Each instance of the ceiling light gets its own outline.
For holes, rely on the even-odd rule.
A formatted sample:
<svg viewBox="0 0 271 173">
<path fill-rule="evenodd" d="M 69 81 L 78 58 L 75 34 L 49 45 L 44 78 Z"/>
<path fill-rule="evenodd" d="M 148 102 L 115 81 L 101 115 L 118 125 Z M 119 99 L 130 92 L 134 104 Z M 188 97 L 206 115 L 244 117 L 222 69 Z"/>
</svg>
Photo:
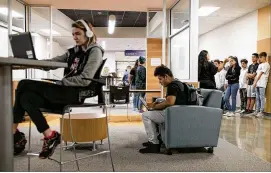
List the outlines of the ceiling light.
<svg viewBox="0 0 271 173">
<path fill-rule="evenodd" d="M 199 16 L 207 16 L 220 9 L 220 7 L 208 6 L 202 6 L 199 10 Z"/>
<path fill-rule="evenodd" d="M 109 34 L 113 34 L 115 29 L 116 19 L 115 15 L 111 15 L 109 16 L 108 27 L 108 32 Z"/>
<path fill-rule="evenodd" d="M 39 30 L 47 34 L 50 34 L 50 30 L 48 29 L 43 29 Z M 52 35 L 60 35 L 60 33 L 56 32 L 58 31 L 52 30 Z"/>
<path fill-rule="evenodd" d="M 24 16 L 17 12 L 13 10 L 12 11 L 12 17 L 16 18 L 20 18 L 24 17 Z M 2 7 L 0 7 L 0 13 L 6 16 L 8 15 L 8 8 Z"/>
</svg>

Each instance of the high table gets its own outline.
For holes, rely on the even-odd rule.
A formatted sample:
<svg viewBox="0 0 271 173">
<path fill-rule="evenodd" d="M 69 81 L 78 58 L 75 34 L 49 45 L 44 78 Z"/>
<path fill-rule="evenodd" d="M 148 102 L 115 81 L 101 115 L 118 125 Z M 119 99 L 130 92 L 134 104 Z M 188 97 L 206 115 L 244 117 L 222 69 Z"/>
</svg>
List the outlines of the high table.
<svg viewBox="0 0 271 173">
<path fill-rule="evenodd" d="M 0 134 L 1 138 L 0 147 L 0 154 L 1 158 L 0 165 L 0 171 L 9 172 L 13 172 L 13 142 L 12 127 L 13 121 L 12 98 L 12 69 L 42 68 L 63 68 L 67 67 L 67 63 L 53 62 L 47 61 L 35 60 L 16 58 L 10 57 L 8 58 L 0 57 L 0 99 L 1 97 L 0 105 L 0 109 L 2 113 L 0 116 Z"/>
</svg>

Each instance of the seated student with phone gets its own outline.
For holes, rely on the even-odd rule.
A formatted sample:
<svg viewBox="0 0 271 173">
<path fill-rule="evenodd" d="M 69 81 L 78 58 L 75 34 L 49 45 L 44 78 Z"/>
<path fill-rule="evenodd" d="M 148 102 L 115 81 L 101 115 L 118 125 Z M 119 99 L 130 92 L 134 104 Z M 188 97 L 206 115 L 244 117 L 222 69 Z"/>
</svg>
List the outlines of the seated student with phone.
<svg viewBox="0 0 271 173">
<path fill-rule="evenodd" d="M 150 111 L 145 112 L 142 114 L 142 118 L 147 135 L 149 141 L 142 144 L 147 148 L 140 149 L 139 152 L 142 153 L 159 153 L 161 144 L 160 144 L 158 139 L 157 124 L 162 124 L 164 121 L 164 117 L 165 113 L 164 110 L 168 107 L 175 105 L 187 105 L 188 103 L 188 97 L 185 91 L 185 87 L 183 83 L 177 79 L 174 78 L 172 73 L 170 69 L 167 67 L 163 65 L 156 67 L 155 71 L 154 72 L 154 76 L 158 78 L 159 82 L 162 86 L 167 87 L 167 92 L 165 100 L 161 102 L 161 100 L 160 99 L 153 103 L 149 106 L 147 106 L 145 102 L 144 106 Z"/>
</svg>

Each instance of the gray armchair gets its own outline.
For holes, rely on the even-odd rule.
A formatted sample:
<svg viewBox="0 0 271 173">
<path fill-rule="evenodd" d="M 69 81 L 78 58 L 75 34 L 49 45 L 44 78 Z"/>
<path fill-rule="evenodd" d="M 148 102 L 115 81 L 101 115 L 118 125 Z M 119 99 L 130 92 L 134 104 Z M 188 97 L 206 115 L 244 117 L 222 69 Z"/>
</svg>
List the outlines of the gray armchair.
<svg viewBox="0 0 271 173">
<path fill-rule="evenodd" d="M 166 109 L 165 120 L 164 124 L 160 125 L 160 131 L 162 139 L 167 149 L 167 154 L 172 154 L 170 149 L 177 148 L 184 148 L 205 147 L 209 147 L 208 150 L 209 153 L 213 153 L 213 147 L 217 146 L 221 123 L 222 117 L 222 109 L 220 109 L 221 105 L 222 96 L 222 92 L 217 90 L 201 89 L 201 94 L 204 98 L 204 105 L 202 106 L 193 105 L 173 106 Z"/>
</svg>

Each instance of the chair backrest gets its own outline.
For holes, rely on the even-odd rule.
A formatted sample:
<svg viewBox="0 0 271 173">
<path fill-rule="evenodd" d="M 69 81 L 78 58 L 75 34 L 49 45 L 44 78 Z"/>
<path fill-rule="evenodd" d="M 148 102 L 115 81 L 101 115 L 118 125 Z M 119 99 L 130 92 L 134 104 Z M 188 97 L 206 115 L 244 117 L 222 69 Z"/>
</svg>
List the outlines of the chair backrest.
<svg viewBox="0 0 271 173">
<path fill-rule="evenodd" d="M 110 103 L 113 104 L 128 104 L 129 102 L 129 90 L 130 86 L 110 86 Z"/>
<path fill-rule="evenodd" d="M 94 76 L 94 79 L 100 79 L 101 78 L 102 70 L 105 64 L 107 59 L 103 59 L 103 60 L 100 66 L 96 72 Z"/>
<path fill-rule="evenodd" d="M 203 102 L 203 106 L 217 108 L 221 108 L 222 96 L 222 91 L 218 90 L 210 89 L 200 89 L 201 93 L 201 95 L 202 95 L 204 99 Z"/>
</svg>

